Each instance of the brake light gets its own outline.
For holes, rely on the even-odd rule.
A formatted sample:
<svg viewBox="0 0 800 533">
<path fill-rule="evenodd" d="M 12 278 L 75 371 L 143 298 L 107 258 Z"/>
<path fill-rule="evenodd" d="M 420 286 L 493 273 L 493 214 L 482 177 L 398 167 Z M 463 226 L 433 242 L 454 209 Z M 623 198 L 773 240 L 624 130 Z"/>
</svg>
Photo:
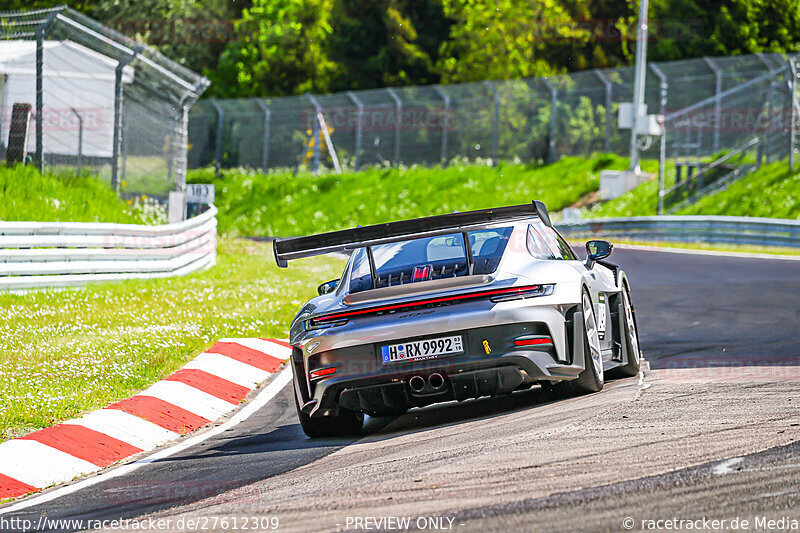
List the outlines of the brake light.
<svg viewBox="0 0 800 533">
<path fill-rule="evenodd" d="M 335 367 L 330 367 L 332 368 L 328 368 L 312 371 L 309 375 L 312 380 L 313 379 L 333 374 L 337 371 Z"/>
<path fill-rule="evenodd" d="M 424 266 L 418 266 L 413 269 L 412 274 L 412 281 L 421 281 L 428 280 L 432 272 L 432 268 L 429 264 Z"/>
<path fill-rule="evenodd" d="M 555 285 L 553 284 L 547 284 L 545 285 L 535 286 L 526 290 L 522 290 L 508 295 L 503 295 L 491 298 L 491 301 L 496 302 L 502 302 L 542 296 L 548 296 L 553 294 Z"/>
<path fill-rule="evenodd" d="M 342 322 L 355 317 L 366 315 L 372 315 L 406 309 L 412 309 L 431 305 L 467 301 L 476 299 L 491 298 L 494 302 L 504 297 L 515 299 L 537 296 L 542 296 L 551 293 L 553 285 L 530 285 L 459 294 L 451 296 L 404 302 L 398 304 L 361 309 L 320 316 L 309 320 L 309 326 L 315 327 L 321 324 L 333 325 L 337 322 Z"/>
<path fill-rule="evenodd" d="M 552 340 L 549 338 L 529 338 L 525 339 L 518 339 L 514 341 L 515 345 L 520 346 L 526 346 L 543 345 L 552 344 Z"/>
</svg>

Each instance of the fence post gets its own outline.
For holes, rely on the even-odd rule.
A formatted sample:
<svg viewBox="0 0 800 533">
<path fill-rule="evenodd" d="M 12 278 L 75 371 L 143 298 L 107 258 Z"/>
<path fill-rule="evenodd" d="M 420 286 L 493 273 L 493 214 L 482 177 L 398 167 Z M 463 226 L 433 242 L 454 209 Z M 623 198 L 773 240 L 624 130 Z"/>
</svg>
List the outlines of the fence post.
<svg viewBox="0 0 800 533">
<path fill-rule="evenodd" d="M 352 91 L 347 91 L 347 96 L 357 107 L 357 119 L 354 149 L 354 170 L 359 171 L 361 159 L 363 128 L 363 117 L 364 107 L 362 103 Z"/>
<path fill-rule="evenodd" d="M 256 102 L 263 112 L 264 118 L 264 134 L 262 150 L 262 155 L 261 168 L 266 171 L 269 160 L 270 136 L 271 130 L 270 132 L 271 111 L 264 101 L 261 99 L 257 99 Z"/>
<path fill-rule="evenodd" d="M 542 78 L 542 82 L 547 88 L 551 95 L 550 112 L 549 137 L 548 152 L 548 163 L 552 163 L 556 161 L 556 129 L 557 111 L 558 91 L 551 83 L 547 77 Z"/>
<path fill-rule="evenodd" d="M 772 116 L 773 111 L 772 100 L 772 96 L 774 89 L 775 82 L 772 79 L 767 91 L 766 102 L 766 129 L 764 133 L 764 146 L 762 152 L 762 161 L 768 164 L 770 161 L 770 155 L 769 151 L 771 143 L 771 129 L 773 128 L 774 122 Z"/>
<path fill-rule="evenodd" d="M 187 178 L 188 164 L 188 140 L 189 102 L 194 96 L 187 94 L 182 97 L 178 103 L 178 114 L 177 118 L 181 121 L 179 127 L 175 128 L 173 135 L 173 144 L 171 157 L 172 165 L 174 169 L 175 181 L 175 191 L 185 191 Z"/>
<path fill-rule="evenodd" d="M 319 169 L 320 157 L 320 153 L 322 138 L 321 126 L 319 123 L 318 117 L 322 112 L 322 107 L 311 93 L 307 93 L 307 97 L 315 108 L 314 127 L 313 125 L 312 134 L 314 141 L 314 149 L 312 169 L 313 173 L 316 175 Z"/>
<path fill-rule="evenodd" d="M 114 119 L 112 157 L 111 166 L 111 187 L 118 195 L 119 191 L 119 159 L 122 123 L 123 79 L 124 68 L 135 59 L 138 54 L 143 48 L 142 46 L 136 46 L 128 57 L 119 61 L 115 70 L 114 101 Z"/>
<path fill-rule="evenodd" d="M 35 156 L 36 160 L 36 167 L 40 172 L 44 172 L 43 143 L 43 60 L 44 28 L 41 26 L 36 29 L 36 127 L 36 152 Z"/>
<path fill-rule="evenodd" d="M 315 114 L 315 119 L 313 123 L 312 130 L 312 138 L 314 141 L 314 147 L 312 165 L 312 171 L 315 176 L 318 173 L 319 169 L 320 158 L 320 154 L 321 134 L 319 122 L 316 118 Z"/>
<path fill-rule="evenodd" d="M 660 137 L 659 158 L 659 183 L 658 204 L 657 213 L 662 216 L 664 209 L 665 169 L 666 165 L 666 120 L 662 125 L 662 133 Z M 650 68 L 659 79 L 660 83 L 659 115 L 664 116 L 667 103 L 668 93 L 668 78 L 659 66 L 654 63 L 650 63 Z"/>
<path fill-rule="evenodd" d="M 492 164 L 495 168 L 498 164 L 498 155 L 499 133 L 499 109 L 500 105 L 499 96 L 496 86 L 489 81 L 482 82 L 489 88 L 493 96 L 493 108 L 492 131 Z"/>
<path fill-rule="evenodd" d="M 794 172 L 795 146 L 795 138 L 797 134 L 796 122 L 797 120 L 797 84 L 798 74 L 796 62 L 794 57 L 789 57 L 789 62 L 791 79 L 789 84 L 790 92 L 790 98 L 789 102 L 790 108 L 790 134 L 788 160 L 790 173 Z"/>
<path fill-rule="evenodd" d="M 396 166 L 400 164 L 400 130 L 402 115 L 402 110 L 403 106 L 401 100 L 392 87 L 388 87 L 387 91 L 395 103 L 396 107 L 395 137 L 394 142 L 393 164 Z"/>
<path fill-rule="evenodd" d="M 444 112 L 445 112 L 441 143 L 441 153 L 440 158 L 442 167 L 446 167 L 448 158 L 448 145 L 449 123 L 449 119 L 451 99 L 449 95 L 444 91 L 442 87 L 437 85 L 432 88 L 441 96 L 444 102 Z"/>
<path fill-rule="evenodd" d="M 121 181 L 126 181 L 127 162 L 130 128 L 128 114 L 126 110 L 123 114 L 123 123 L 121 148 L 122 154 L 121 177 Z"/>
<path fill-rule="evenodd" d="M 223 144 L 224 115 L 224 111 L 215 98 L 208 100 L 215 109 L 217 113 L 217 121 L 215 147 L 215 175 L 220 176 Z"/>
<path fill-rule="evenodd" d="M 58 12 L 52 12 L 44 22 L 37 27 L 35 32 L 36 42 L 36 144 L 36 166 L 39 171 L 43 173 L 44 167 L 43 136 L 43 86 L 44 38 L 52 25 L 56 19 Z"/>
<path fill-rule="evenodd" d="M 77 117 L 78 121 L 78 143 L 77 164 L 77 168 L 76 173 L 78 176 L 81 174 L 82 166 L 82 158 L 83 136 L 83 121 L 82 116 L 78 113 L 76 109 L 71 107 L 72 113 Z"/>
<path fill-rule="evenodd" d="M 702 59 L 714 74 L 716 79 L 715 92 L 714 114 L 715 114 L 714 134 L 712 148 L 713 153 L 719 152 L 720 138 L 721 114 L 721 100 L 720 95 L 722 91 L 722 70 L 715 64 L 711 58 L 703 57 Z"/>
<path fill-rule="evenodd" d="M 768 125 L 758 149 L 757 150 L 757 164 L 759 168 L 766 161 L 768 164 L 769 160 L 767 151 L 770 139 L 769 130 L 771 126 L 771 94 L 773 89 L 774 81 L 775 80 L 771 79 L 764 105 L 767 110 L 767 117 Z M 766 54 L 762 53 L 756 53 L 755 55 L 766 68 L 770 77 L 782 72 L 783 68 L 774 68 L 766 58 Z"/>
<path fill-rule="evenodd" d="M 604 85 L 604 98 L 605 120 L 604 152 L 609 153 L 610 151 L 610 143 L 612 119 L 612 95 L 613 85 L 604 73 L 599 69 L 594 71 L 595 73 Z"/>
</svg>

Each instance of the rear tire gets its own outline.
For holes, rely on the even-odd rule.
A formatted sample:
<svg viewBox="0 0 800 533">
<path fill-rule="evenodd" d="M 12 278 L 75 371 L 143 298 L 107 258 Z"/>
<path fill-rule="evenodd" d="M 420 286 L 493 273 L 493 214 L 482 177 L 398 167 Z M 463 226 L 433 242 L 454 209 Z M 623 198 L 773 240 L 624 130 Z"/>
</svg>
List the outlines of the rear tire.
<svg viewBox="0 0 800 533">
<path fill-rule="evenodd" d="M 318 438 L 342 436 L 354 435 L 359 433 L 362 427 L 364 415 L 363 413 L 340 408 L 339 414 L 334 416 L 311 417 L 302 412 L 296 396 L 295 401 L 297 411 L 301 426 L 305 434 L 311 438 Z"/>
<path fill-rule="evenodd" d="M 584 288 L 581 305 L 583 313 L 584 333 L 584 344 L 583 351 L 585 368 L 576 379 L 562 383 L 570 395 L 580 395 L 597 392 L 603 389 L 604 380 L 603 364 L 594 309 L 589 293 Z"/>
<path fill-rule="evenodd" d="M 628 360 L 625 365 L 618 367 L 614 369 L 614 375 L 620 377 L 632 377 L 637 376 L 640 370 L 640 361 L 641 353 L 633 308 L 630 299 L 629 290 L 625 284 L 620 296 L 623 300 L 623 310 L 625 314 L 624 321 L 624 331 L 620 332 L 621 341 L 625 343 L 625 346 Z"/>
</svg>

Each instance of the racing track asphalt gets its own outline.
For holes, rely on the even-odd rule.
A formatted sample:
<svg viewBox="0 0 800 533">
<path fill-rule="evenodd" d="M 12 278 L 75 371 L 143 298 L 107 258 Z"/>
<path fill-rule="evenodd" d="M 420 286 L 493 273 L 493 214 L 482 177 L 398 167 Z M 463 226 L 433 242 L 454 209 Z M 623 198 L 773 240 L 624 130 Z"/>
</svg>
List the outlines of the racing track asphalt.
<svg viewBox="0 0 800 533">
<path fill-rule="evenodd" d="M 677 495 L 674 479 L 683 479 L 708 502 L 718 501 L 716 495 L 741 499 L 762 465 L 786 465 L 776 470 L 796 492 L 800 449 L 793 441 L 800 439 L 795 408 L 800 407 L 799 382 L 748 385 L 680 382 L 670 379 L 669 370 L 685 368 L 717 372 L 720 366 L 800 366 L 800 262 L 617 249 L 611 259 L 630 275 L 643 349 L 654 371 L 651 390 L 631 379 L 609 383 L 601 394 L 550 403 L 538 389 L 503 397 L 415 410 L 397 419 L 371 419 L 359 439 L 309 440 L 301 433 L 288 387 L 253 416 L 230 431 L 171 457 L 145 465 L 129 475 L 105 481 L 63 497 L 1 517 L 109 519 L 201 513 L 206 509 L 235 514 L 286 514 L 288 529 L 344 527 L 330 498 L 340 499 L 356 514 L 363 503 L 353 502 L 365 474 L 392 486 L 373 488 L 388 499 L 366 511 L 374 513 L 447 512 L 472 529 L 495 529 L 547 517 L 564 529 L 621 529 L 608 525 L 608 510 L 597 502 L 610 497 L 617 509 L 614 521 L 633 505 L 641 511 L 657 496 L 665 513 L 669 501 L 684 502 L 686 494 Z M 446 479 L 427 477 L 427 472 L 442 472 L 458 479 L 467 484 L 471 468 L 453 457 L 458 445 L 482 468 L 516 473 L 487 479 L 488 494 L 460 493 L 456 486 L 436 497 L 437 484 L 447 487 Z M 559 456 L 532 466 L 530 478 L 517 475 L 535 438 L 543 457 L 552 452 L 548 442 L 568 447 L 590 431 L 592 451 L 577 447 L 571 460 Z M 627 445 L 636 450 L 635 470 L 618 473 L 616 465 L 592 460 L 580 471 L 565 475 L 577 458 L 616 453 Z M 711 473 L 720 460 L 761 451 L 741 463 L 751 469 L 734 473 L 721 485 Z M 777 512 L 793 494 L 789 492 L 763 501 Z M 612 427 L 631 432 L 623 443 L 601 432 Z M 426 504 L 407 496 L 424 486 Z M 782 404 L 776 417 L 774 404 L 794 395 L 795 404 Z M 520 424 L 537 428 L 521 440 Z M 732 426 L 715 426 L 725 411 Z M 338 478 L 319 488 L 311 479 Z M 415 453 L 414 441 L 426 441 Z M 759 494 L 778 493 L 767 486 Z M 714 397 L 703 398 L 703 393 L 713 389 Z M 497 449 L 490 446 L 494 434 L 497 438 Z M 550 464 L 561 466 L 546 474 Z M 647 447 L 663 440 L 661 447 Z"/>
</svg>

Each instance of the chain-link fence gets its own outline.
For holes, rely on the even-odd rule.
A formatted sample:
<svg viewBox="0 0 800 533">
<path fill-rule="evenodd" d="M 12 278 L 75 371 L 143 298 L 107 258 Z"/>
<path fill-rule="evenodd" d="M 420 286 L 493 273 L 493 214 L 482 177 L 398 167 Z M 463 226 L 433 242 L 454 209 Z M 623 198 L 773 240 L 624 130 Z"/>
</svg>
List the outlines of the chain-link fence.
<svg viewBox="0 0 800 533">
<path fill-rule="evenodd" d="M 452 160 L 518 160 L 524 162 L 552 162 L 565 155 L 585 155 L 599 151 L 628 154 L 631 132 L 617 128 L 618 103 L 632 101 L 633 71 L 632 67 L 601 69 L 543 78 L 434 86 L 390 88 L 332 94 L 260 99 L 202 100 L 190 113 L 190 167 L 248 167 L 262 169 L 333 164 L 322 129 L 327 128 L 338 159 L 351 168 L 380 164 L 446 164 Z M 660 141 L 652 138 L 644 146 L 643 157 L 699 161 L 739 146 L 755 136 L 763 138 L 762 149 L 769 160 L 789 154 L 793 95 L 789 89 L 792 72 L 789 58 L 775 53 L 743 56 L 695 59 L 648 64 L 645 98 L 649 113 L 665 116 L 665 134 Z M 316 117 L 320 111 L 325 120 L 322 127 Z"/>
<path fill-rule="evenodd" d="M 46 10 L 0 13 L 0 94 L 2 109 L 0 117 L 0 156 L 13 163 L 25 159 L 40 168 L 60 173 L 86 173 L 95 175 L 123 194 L 165 195 L 169 191 L 186 185 L 188 111 L 208 85 L 206 79 L 168 59 L 153 49 L 124 36 L 69 8 L 60 7 Z"/>
</svg>

